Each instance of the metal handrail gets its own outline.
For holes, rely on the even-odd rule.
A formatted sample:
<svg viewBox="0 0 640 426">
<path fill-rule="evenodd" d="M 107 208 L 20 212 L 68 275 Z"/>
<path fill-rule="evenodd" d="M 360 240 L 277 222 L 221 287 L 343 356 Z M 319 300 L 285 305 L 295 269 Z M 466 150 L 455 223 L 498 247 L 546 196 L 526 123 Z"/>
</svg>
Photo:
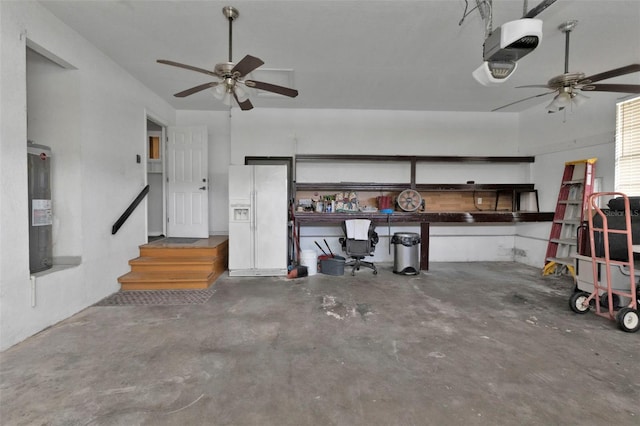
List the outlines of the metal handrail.
<svg viewBox="0 0 640 426">
<path fill-rule="evenodd" d="M 139 204 L 149 191 L 150 188 L 149 185 L 146 185 L 134 200 L 115 223 L 112 227 L 112 235 L 117 233 L 120 228 Z"/>
</svg>

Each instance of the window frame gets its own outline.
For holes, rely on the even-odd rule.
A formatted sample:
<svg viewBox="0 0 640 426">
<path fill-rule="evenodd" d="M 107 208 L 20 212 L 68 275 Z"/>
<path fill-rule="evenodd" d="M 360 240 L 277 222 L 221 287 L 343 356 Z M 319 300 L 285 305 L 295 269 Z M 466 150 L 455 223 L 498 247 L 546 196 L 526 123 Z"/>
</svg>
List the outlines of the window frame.
<svg viewBox="0 0 640 426">
<path fill-rule="evenodd" d="M 614 187 L 616 192 L 620 192 L 630 196 L 640 196 L 640 97 L 636 97 L 616 104 L 616 123 L 615 146 L 615 170 Z"/>
</svg>

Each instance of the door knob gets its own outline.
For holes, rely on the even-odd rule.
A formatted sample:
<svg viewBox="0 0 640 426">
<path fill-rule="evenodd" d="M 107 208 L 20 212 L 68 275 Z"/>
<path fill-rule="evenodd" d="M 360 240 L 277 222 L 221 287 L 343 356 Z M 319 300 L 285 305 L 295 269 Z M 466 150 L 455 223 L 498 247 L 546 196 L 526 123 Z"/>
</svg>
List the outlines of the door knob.
<svg viewBox="0 0 640 426">
<path fill-rule="evenodd" d="M 201 190 L 206 190 L 206 186 L 204 186 L 202 187 L 198 188 Z"/>
</svg>

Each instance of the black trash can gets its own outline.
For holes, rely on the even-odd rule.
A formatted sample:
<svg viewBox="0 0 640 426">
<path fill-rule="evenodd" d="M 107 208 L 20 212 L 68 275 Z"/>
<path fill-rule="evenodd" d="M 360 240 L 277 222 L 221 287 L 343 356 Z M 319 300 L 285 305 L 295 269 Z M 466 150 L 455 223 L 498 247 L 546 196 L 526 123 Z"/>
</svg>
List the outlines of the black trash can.
<svg viewBox="0 0 640 426">
<path fill-rule="evenodd" d="M 419 273 L 420 266 L 419 251 L 420 235 L 416 233 L 395 233 L 390 243 L 394 244 L 394 265 L 393 272 L 397 274 L 408 275 L 415 275 Z"/>
</svg>

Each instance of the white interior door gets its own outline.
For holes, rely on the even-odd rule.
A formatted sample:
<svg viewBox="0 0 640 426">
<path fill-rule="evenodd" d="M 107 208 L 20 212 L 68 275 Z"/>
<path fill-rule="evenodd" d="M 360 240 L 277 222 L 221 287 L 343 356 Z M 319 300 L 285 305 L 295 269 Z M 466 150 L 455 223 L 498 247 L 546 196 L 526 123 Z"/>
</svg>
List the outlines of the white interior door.
<svg viewBox="0 0 640 426">
<path fill-rule="evenodd" d="M 208 143 L 207 130 L 205 126 L 197 126 L 193 127 L 168 127 L 167 159 L 167 193 L 168 197 L 167 222 L 167 233 L 169 237 L 181 237 L 208 238 L 209 234 L 208 225 L 208 192 L 209 188 L 208 175 Z"/>
</svg>

